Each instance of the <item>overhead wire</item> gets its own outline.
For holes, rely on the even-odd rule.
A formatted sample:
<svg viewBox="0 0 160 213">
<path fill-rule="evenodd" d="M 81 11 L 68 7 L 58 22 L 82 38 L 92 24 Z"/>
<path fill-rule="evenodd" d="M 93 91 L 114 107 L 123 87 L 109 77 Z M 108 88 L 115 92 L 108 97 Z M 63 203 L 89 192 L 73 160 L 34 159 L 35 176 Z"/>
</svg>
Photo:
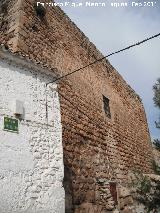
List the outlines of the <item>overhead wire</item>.
<svg viewBox="0 0 160 213">
<path fill-rule="evenodd" d="M 77 72 L 81 71 L 81 70 L 86 68 L 98 62 L 102 61 L 102 60 L 107 58 L 111 56 L 119 53 L 134 47 L 137 46 L 141 45 L 141 44 L 150 40 L 159 36 L 160 36 L 160 33 L 156 34 L 152 36 L 141 41 L 126 47 L 117 51 L 111 53 L 105 56 L 90 63 L 84 66 L 72 71 L 72 72 L 66 74 L 62 76 L 57 78 L 53 81 L 46 84 L 46 86 L 49 84 L 53 83 L 64 78 L 69 76 Z M 111 166 L 111 169 L 113 173 L 113 177 L 115 175 L 114 172 L 113 168 L 112 168 L 110 160 L 108 159 L 109 166 Z M 97 125 L 95 126 L 99 126 L 99 124 L 98 123 L 94 121 L 94 123 Z M 81 113 L 81 109 L 80 111 L 76 106 L 77 110 L 79 110 Z M 66 99 L 62 94 L 60 94 L 62 96 Z M 47 111 L 49 110 L 46 110 L 47 114 L 48 113 Z M 46 106 L 47 108 L 47 104 L 46 102 Z M 90 119 L 88 116 L 87 117 Z M 68 99 L 67 101 L 69 101 Z M 72 104 L 73 106 L 73 103 Z M 108 150 L 107 151 L 108 153 Z"/>
<path fill-rule="evenodd" d="M 51 82 L 48 82 L 46 85 L 53 83 L 60 80 L 73 74 L 82 70 L 83 69 L 87 68 L 87 67 L 92 65 L 103 60 L 104 59 L 105 59 L 111 56 L 127 50 L 136 46 L 142 45 L 141 44 L 146 42 L 150 40 L 160 36 L 160 33 L 159 33 L 157 34 L 156 34 L 150 37 L 136 43 L 126 47 L 117 51 L 111 53 L 99 59 L 97 59 L 94 61 L 84 66 L 74 70 L 71 72 L 61 76 L 61 77 L 56 78 L 56 79 Z"/>
</svg>

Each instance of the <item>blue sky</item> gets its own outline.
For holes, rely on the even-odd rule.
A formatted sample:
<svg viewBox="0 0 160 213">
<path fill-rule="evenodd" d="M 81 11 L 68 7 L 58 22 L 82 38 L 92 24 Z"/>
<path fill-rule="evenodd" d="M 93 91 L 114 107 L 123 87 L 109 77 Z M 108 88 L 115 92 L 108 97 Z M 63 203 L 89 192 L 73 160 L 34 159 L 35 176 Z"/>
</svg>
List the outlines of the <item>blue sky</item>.
<svg viewBox="0 0 160 213">
<path fill-rule="evenodd" d="M 78 3 L 82 1 L 83 6 L 74 8 L 70 6 L 62 7 L 62 8 L 77 26 L 82 30 L 104 55 L 105 55 L 125 47 L 131 44 L 144 39 L 160 32 L 160 1 L 155 1 L 154 6 L 148 7 L 144 6 L 140 7 L 131 7 L 131 1 L 111 0 L 102 1 L 91 0 L 91 2 L 105 2 L 105 7 L 86 7 L 85 4 L 86 0 L 73 0 L 68 2 Z M 158 77 L 160 77 L 160 37 L 158 37 L 137 47 L 111 57 L 108 59 L 111 63 L 131 86 L 141 97 L 144 105 L 147 116 L 151 137 L 154 138 L 159 137 L 160 133 L 158 129 L 156 129 L 154 122 L 159 118 L 160 111 L 154 107 L 153 100 L 152 101 L 153 95 L 152 87 Z M 116 8 L 111 6 L 111 2 L 128 2 L 128 6 Z M 55 2 L 64 2 L 65 0 L 57 1 Z M 144 1 L 138 1 L 142 3 Z"/>
</svg>

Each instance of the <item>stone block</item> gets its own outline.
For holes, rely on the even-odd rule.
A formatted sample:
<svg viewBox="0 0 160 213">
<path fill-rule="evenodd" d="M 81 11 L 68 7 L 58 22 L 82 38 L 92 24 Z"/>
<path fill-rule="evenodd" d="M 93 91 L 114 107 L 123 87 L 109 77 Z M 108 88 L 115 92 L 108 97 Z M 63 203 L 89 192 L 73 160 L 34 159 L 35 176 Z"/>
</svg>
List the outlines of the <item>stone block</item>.
<svg viewBox="0 0 160 213">
<path fill-rule="evenodd" d="M 129 196 L 130 194 L 130 192 L 128 188 L 124 187 L 119 187 L 118 190 L 118 194 L 119 198 L 123 198 Z"/>
<path fill-rule="evenodd" d="M 135 212 L 131 209 L 127 207 L 125 207 L 122 211 L 122 213 L 133 213 Z"/>
<path fill-rule="evenodd" d="M 95 191 L 91 190 L 93 191 L 87 191 L 85 201 L 87 202 L 91 202 L 91 203 L 95 202 Z"/>
<path fill-rule="evenodd" d="M 105 206 L 107 210 L 111 210 L 110 211 L 114 209 L 114 201 L 108 201 L 108 202 Z"/>
<path fill-rule="evenodd" d="M 132 205 L 133 203 L 133 198 L 131 196 L 127 196 L 129 197 L 126 197 L 123 199 L 124 205 Z"/>
<path fill-rule="evenodd" d="M 119 200 L 119 208 L 122 210 L 123 209 L 125 205 L 124 200 L 125 199 L 121 198 Z"/>
</svg>

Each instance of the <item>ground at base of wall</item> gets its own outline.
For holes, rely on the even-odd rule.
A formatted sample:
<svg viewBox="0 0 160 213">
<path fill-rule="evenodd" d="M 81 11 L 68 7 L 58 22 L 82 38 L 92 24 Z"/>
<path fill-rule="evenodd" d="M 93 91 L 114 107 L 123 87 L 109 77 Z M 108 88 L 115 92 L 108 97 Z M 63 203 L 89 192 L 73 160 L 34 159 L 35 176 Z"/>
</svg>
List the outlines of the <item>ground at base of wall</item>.
<svg viewBox="0 0 160 213">
<path fill-rule="evenodd" d="M 82 204 L 78 207 L 76 208 L 75 213 L 146 213 L 143 206 L 137 206 L 137 208 L 136 208 L 133 206 L 126 206 L 122 209 L 124 210 L 113 209 L 115 210 L 108 211 L 104 210 L 99 206 L 94 205 L 91 203 L 84 203 Z M 65 212 L 68 213 L 70 212 Z"/>
<path fill-rule="evenodd" d="M 102 210 L 104 209 L 100 206 L 95 205 L 91 203 L 84 203 L 82 204 L 78 207 L 76 208 L 75 213 L 136 213 L 135 209 L 133 208 L 135 207 L 127 207 L 127 205 L 124 209 L 119 211 L 118 209 L 110 210 L 112 211 Z"/>
<path fill-rule="evenodd" d="M 133 193 L 131 189 L 127 187 L 122 186 L 118 186 L 118 191 L 117 189 L 118 195 L 118 205 L 109 210 L 103 210 L 105 209 L 101 206 L 94 203 L 89 202 L 85 202 L 78 206 L 76 206 L 74 213 L 148 213 L 143 204 L 140 204 L 135 198 L 132 193 Z M 153 178 L 157 180 L 158 182 L 159 178 L 160 177 L 153 175 L 149 175 L 152 181 Z M 156 213 L 159 213 L 160 211 L 158 210 L 157 209 Z M 156 211 L 151 211 L 149 213 L 153 213 Z M 71 212 L 67 212 L 65 213 L 69 213 Z"/>
</svg>

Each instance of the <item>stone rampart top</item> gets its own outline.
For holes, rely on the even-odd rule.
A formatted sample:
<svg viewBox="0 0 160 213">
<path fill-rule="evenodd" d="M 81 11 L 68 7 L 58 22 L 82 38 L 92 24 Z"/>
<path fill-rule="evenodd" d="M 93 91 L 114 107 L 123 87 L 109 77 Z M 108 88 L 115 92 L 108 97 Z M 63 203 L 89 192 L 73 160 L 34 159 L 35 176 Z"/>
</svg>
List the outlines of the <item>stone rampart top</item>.
<svg viewBox="0 0 160 213">
<path fill-rule="evenodd" d="M 41 2 L 45 4 L 44 8 L 46 9 L 46 20 L 40 24 L 39 20 L 39 26 L 35 24 L 37 19 L 34 9 L 34 3 L 37 1 L 31 0 L 1 0 L 0 21 L 0 27 L 1 25 L 0 34 L 0 44 L 3 44 L 9 48 L 13 52 L 17 52 L 27 58 L 29 58 L 36 63 L 55 71 L 56 69 L 61 70 L 61 67 L 56 67 L 56 63 L 52 60 L 55 56 L 52 49 L 50 49 L 52 44 L 59 45 L 59 49 L 66 48 L 70 49 L 70 53 L 76 43 L 79 48 L 83 49 L 85 57 L 88 56 L 88 58 L 82 62 L 84 65 L 88 64 L 98 59 L 104 57 L 100 51 L 96 47 L 88 38 L 75 24 L 64 12 L 60 7 L 56 6 L 46 6 L 47 0 L 41 0 Z M 120 85 L 119 87 L 123 87 L 131 98 L 135 98 L 139 101 L 141 101 L 140 97 L 136 93 L 126 82 L 122 77 L 110 63 L 107 59 L 103 59 L 100 63 L 103 68 L 103 70 L 111 76 L 110 80 L 115 84 Z M 43 49 L 41 42 L 36 41 L 36 34 L 44 33 L 45 31 L 47 36 L 56 36 L 53 39 L 48 37 L 49 42 L 45 42 L 47 54 L 39 54 L 40 50 L 32 53 L 35 49 L 39 49 L 40 44 Z M 74 38 L 75 43 L 71 44 L 64 35 L 62 36 L 59 31 L 58 34 L 53 35 L 56 28 L 57 28 L 56 23 L 60 29 L 63 25 L 63 27 L 70 37 Z M 68 73 L 74 70 L 76 68 L 73 66 L 67 70 Z M 59 44 L 56 44 L 55 38 L 58 42 L 59 40 Z M 46 27 L 44 23 L 47 19 Z M 56 35 L 60 37 L 57 40 Z M 40 27 L 37 31 L 37 26 Z M 41 60 L 45 58 L 46 56 L 46 60 Z M 55 25 L 55 29 L 51 29 L 54 27 Z M 31 43 L 31 38 L 33 40 Z M 63 75 L 67 73 L 62 73 Z M 35 44 L 32 43 L 35 41 Z"/>
<path fill-rule="evenodd" d="M 87 51 L 92 52 L 92 56 L 94 60 L 100 59 L 104 57 L 104 55 L 98 49 L 89 39 L 82 31 L 68 16 L 59 6 L 55 6 L 57 7 L 57 11 L 62 15 L 62 20 L 65 19 L 71 27 L 72 31 L 73 34 L 75 38 L 77 38 L 78 41 L 82 41 L 83 45 L 84 43 L 83 48 Z M 111 64 L 107 58 L 105 60 L 104 58 L 101 62 L 104 66 L 110 69 L 114 74 L 115 75 L 121 80 L 124 86 L 129 92 L 130 93 L 139 100 L 141 101 L 141 99 L 140 97 L 131 87 L 124 79 L 119 73 Z"/>
</svg>

